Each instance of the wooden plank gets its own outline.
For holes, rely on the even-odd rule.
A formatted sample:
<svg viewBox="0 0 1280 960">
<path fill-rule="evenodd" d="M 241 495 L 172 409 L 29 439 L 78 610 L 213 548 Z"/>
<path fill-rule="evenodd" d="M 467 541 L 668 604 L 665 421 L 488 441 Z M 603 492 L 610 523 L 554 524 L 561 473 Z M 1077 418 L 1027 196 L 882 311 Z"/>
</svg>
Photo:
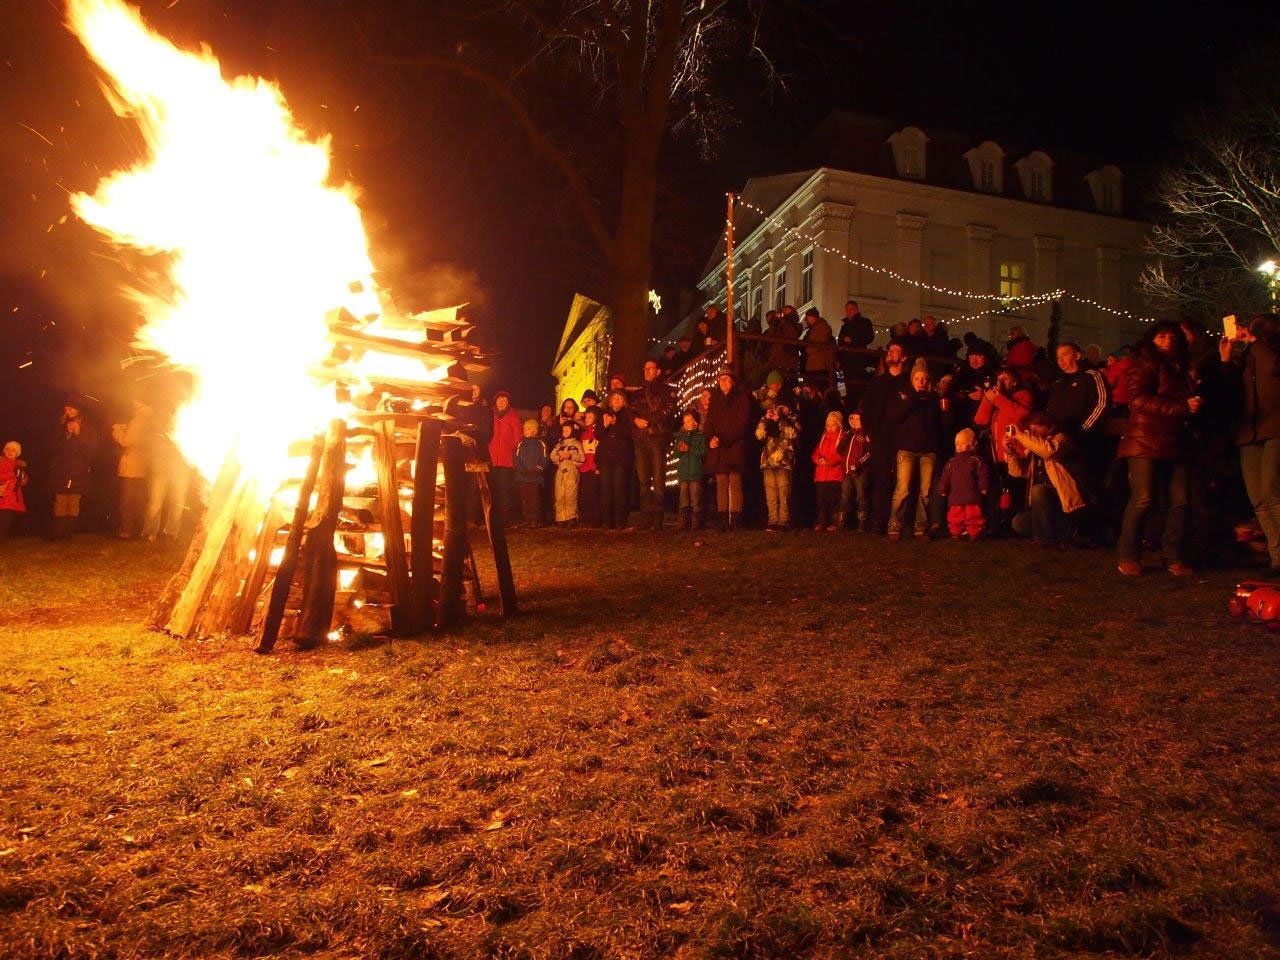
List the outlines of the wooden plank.
<svg viewBox="0 0 1280 960">
<path fill-rule="evenodd" d="M 500 612 L 503 617 L 513 616 L 518 613 L 516 594 L 508 547 L 505 535 L 503 510 L 494 508 L 487 473 L 477 473 L 476 478 L 480 486 L 482 507 L 490 545 L 493 556 L 498 587 Z"/>
<path fill-rule="evenodd" d="M 453 364 L 470 358 L 472 351 L 466 343 L 447 344 L 439 341 L 423 341 L 416 343 L 371 334 L 351 328 L 341 327 L 330 327 L 326 336 L 331 342 L 360 349 L 420 360 L 426 365 L 438 367 Z"/>
<path fill-rule="evenodd" d="M 460 621 L 462 612 L 464 563 L 467 549 L 467 506 L 469 477 L 466 471 L 465 453 L 460 435 L 451 434 L 442 438 L 441 457 L 443 463 L 446 500 L 443 558 L 438 605 L 437 628 L 444 630 L 454 629 Z"/>
<path fill-rule="evenodd" d="M 242 586 L 247 579 L 254 563 L 250 555 L 259 535 L 258 529 L 267 509 L 258 497 L 258 482 L 251 478 L 245 484 L 219 568 L 206 600 L 195 617 L 195 631 L 199 637 L 213 637 L 228 631 Z"/>
<path fill-rule="evenodd" d="M 409 629 L 415 633 L 425 632 L 434 625 L 437 588 L 434 555 L 434 539 L 438 465 L 440 453 L 441 429 L 440 424 L 425 422 L 419 425 L 414 462 L 414 490 L 411 520 L 411 572 L 409 612 Z"/>
<path fill-rule="evenodd" d="M 310 502 L 326 443 L 325 435 L 317 434 L 313 440 L 308 467 L 298 491 L 298 497 L 281 562 L 276 572 L 266 613 L 263 618 L 262 634 L 256 651 L 260 653 L 270 653 L 278 638 L 285 608 L 293 582 Z"/>
<path fill-rule="evenodd" d="M 346 422 L 336 418 L 330 423 L 319 473 L 316 483 L 317 500 L 316 507 L 307 523 L 307 529 L 300 555 L 302 586 L 301 606 L 293 639 L 298 646 L 305 648 L 313 647 L 323 642 L 330 632 L 338 583 L 335 538 L 337 522 L 343 499 L 346 469 Z"/>
<path fill-rule="evenodd" d="M 404 533 L 399 492 L 394 427 L 391 423 L 384 421 L 376 425 L 373 458 L 377 476 L 384 546 L 384 558 L 387 565 L 392 602 L 391 612 L 393 629 L 399 632 L 411 628 L 411 596 L 408 560 L 405 550 Z"/>
<path fill-rule="evenodd" d="M 153 605 L 148 624 L 152 630 L 163 630 L 172 615 L 173 609 L 187 584 L 204 547 L 212 517 L 221 510 L 239 474 L 239 463 L 233 454 L 224 461 L 210 494 L 209 503 L 196 529 L 181 568 L 169 581 L 161 595 Z"/>
<path fill-rule="evenodd" d="M 228 627 L 230 633 L 234 635 L 244 635 L 249 633 L 270 565 L 272 554 L 284 517 L 273 496 L 254 547 L 254 560 Z"/>
<path fill-rule="evenodd" d="M 196 619 L 204 604 L 223 560 L 224 551 L 233 532 L 247 485 L 243 478 L 239 478 L 233 490 L 221 509 L 209 524 L 207 536 L 189 579 L 177 601 L 165 628 L 172 635 L 185 638 L 193 636 Z"/>
</svg>

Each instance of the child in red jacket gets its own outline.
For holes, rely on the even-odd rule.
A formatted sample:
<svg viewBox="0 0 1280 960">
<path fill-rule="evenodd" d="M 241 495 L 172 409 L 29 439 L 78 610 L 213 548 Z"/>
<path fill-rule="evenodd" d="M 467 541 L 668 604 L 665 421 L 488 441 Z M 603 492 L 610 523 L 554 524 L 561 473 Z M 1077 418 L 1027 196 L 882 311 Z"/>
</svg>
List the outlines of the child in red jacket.
<svg viewBox="0 0 1280 960">
<path fill-rule="evenodd" d="M 817 522 L 814 529 L 835 532 L 837 528 L 836 517 L 839 504 L 841 485 L 844 475 L 844 461 L 840 451 L 842 437 L 842 414 L 836 410 L 827 414 L 824 432 L 812 455 L 815 466 L 814 478 L 817 495 Z"/>
<path fill-rule="evenodd" d="M 8 441 L 3 448 L 3 454 L 0 458 L 0 539 L 5 539 L 16 516 L 26 511 L 22 489 L 29 482 L 25 462 L 20 459 L 21 447 L 17 441 Z"/>
</svg>

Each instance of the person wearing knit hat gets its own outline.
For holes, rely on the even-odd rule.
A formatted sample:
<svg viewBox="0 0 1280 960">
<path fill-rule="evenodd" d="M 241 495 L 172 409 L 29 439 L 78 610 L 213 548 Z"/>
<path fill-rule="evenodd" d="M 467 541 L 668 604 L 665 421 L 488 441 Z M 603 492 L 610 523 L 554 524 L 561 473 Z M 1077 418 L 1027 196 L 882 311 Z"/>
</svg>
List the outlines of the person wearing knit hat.
<svg viewBox="0 0 1280 960">
<path fill-rule="evenodd" d="M 936 494 L 947 499 L 947 525 L 952 538 L 960 539 L 967 536 L 970 541 L 976 541 L 984 533 L 985 521 L 982 509 L 990 488 L 990 471 L 986 463 L 976 452 L 977 440 L 973 430 L 965 427 L 955 435 L 956 455 L 950 459 L 944 467 Z"/>
</svg>

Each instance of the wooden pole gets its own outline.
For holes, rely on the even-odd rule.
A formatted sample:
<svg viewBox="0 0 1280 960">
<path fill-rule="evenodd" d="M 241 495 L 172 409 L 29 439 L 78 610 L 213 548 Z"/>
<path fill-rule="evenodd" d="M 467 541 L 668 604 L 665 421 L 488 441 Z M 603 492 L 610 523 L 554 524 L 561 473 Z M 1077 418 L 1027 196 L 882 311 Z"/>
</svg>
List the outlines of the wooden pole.
<svg viewBox="0 0 1280 960">
<path fill-rule="evenodd" d="M 256 651 L 260 653 L 270 653 L 276 643 L 286 605 L 293 581 L 310 502 L 325 447 L 325 435 L 317 434 L 313 441 L 308 467 L 298 491 L 298 496 L 280 565 L 277 570 L 266 612 L 263 619 L 263 633 Z"/>
<path fill-rule="evenodd" d="M 734 288 L 735 272 L 734 249 L 734 194 L 730 192 L 727 196 L 726 248 L 726 364 L 736 371 L 737 367 L 736 334 L 734 318 Z"/>
<path fill-rule="evenodd" d="M 411 564 L 409 629 L 414 633 L 424 632 L 432 627 L 435 621 L 436 585 L 434 555 L 434 533 L 438 464 L 440 454 L 441 428 L 440 423 L 427 421 L 419 424 L 415 457 L 411 526 Z"/>
<path fill-rule="evenodd" d="M 387 567 L 391 609 L 391 626 L 398 633 L 409 631 L 411 617 L 410 607 L 411 599 L 408 560 L 406 556 L 397 471 L 395 432 L 395 425 L 387 420 L 374 424 L 373 458 L 376 471 L 384 546 L 384 559 Z"/>
<path fill-rule="evenodd" d="M 245 482 L 219 567 L 208 594 L 195 620 L 196 636 L 209 637 L 228 632 L 236 606 L 236 602 L 253 564 L 250 554 L 257 538 L 259 525 L 263 519 L 267 508 L 259 499 L 257 480 L 250 479 Z"/>
<path fill-rule="evenodd" d="M 504 617 L 514 615 L 518 612 L 513 578 L 501 509 L 494 509 L 491 492 L 485 474 L 477 474 L 477 478 L 480 483 L 481 499 L 487 531 L 494 560 L 498 585 L 501 613 Z"/>
<path fill-rule="evenodd" d="M 437 625 L 440 630 L 453 629 L 460 621 L 462 609 L 464 565 L 467 549 L 467 522 L 468 478 L 462 439 L 455 434 L 443 437 L 441 448 L 445 484 L 446 506 L 444 530 L 443 563 L 439 595 Z"/>
<path fill-rule="evenodd" d="M 344 501 L 346 469 L 346 422 L 342 419 L 334 419 L 329 425 L 321 466 L 316 482 L 317 502 L 315 511 L 307 521 L 308 527 L 300 554 L 302 578 L 302 599 L 294 636 L 295 643 L 302 648 L 315 647 L 326 639 L 331 629 L 338 582 L 338 570 L 335 541 L 338 517 Z"/>
</svg>

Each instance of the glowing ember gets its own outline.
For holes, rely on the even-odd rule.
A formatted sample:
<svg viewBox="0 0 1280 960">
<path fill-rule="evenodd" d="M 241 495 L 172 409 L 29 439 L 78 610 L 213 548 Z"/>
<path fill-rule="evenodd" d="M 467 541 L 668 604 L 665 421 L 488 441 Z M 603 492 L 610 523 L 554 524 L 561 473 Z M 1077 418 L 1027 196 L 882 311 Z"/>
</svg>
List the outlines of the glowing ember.
<svg viewBox="0 0 1280 960">
<path fill-rule="evenodd" d="M 315 374 L 333 351 L 325 316 L 341 307 L 363 320 L 381 312 L 368 245 L 352 185 L 331 183 L 328 137 L 312 139 L 296 125 L 278 87 L 258 77 L 224 78 L 211 52 L 187 53 L 148 29 L 136 10 L 116 0 L 68 0 L 68 25 L 107 75 L 103 86 L 119 114 L 136 122 L 148 154 L 132 168 L 102 179 L 93 194 L 78 194 L 71 200 L 77 214 L 117 244 L 164 257 L 168 290 L 140 284 L 129 292 L 145 316 L 137 341 L 195 375 L 195 396 L 180 414 L 175 438 L 188 458 L 210 479 L 232 449 L 266 496 L 288 472 L 288 442 L 321 429 L 339 410 L 332 385 Z M 412 358 L 378 357 L 383 374 L 422 381 L 444 376 Z M 391 335 L 376 323 L 369 331 Z"/>
</svg>

